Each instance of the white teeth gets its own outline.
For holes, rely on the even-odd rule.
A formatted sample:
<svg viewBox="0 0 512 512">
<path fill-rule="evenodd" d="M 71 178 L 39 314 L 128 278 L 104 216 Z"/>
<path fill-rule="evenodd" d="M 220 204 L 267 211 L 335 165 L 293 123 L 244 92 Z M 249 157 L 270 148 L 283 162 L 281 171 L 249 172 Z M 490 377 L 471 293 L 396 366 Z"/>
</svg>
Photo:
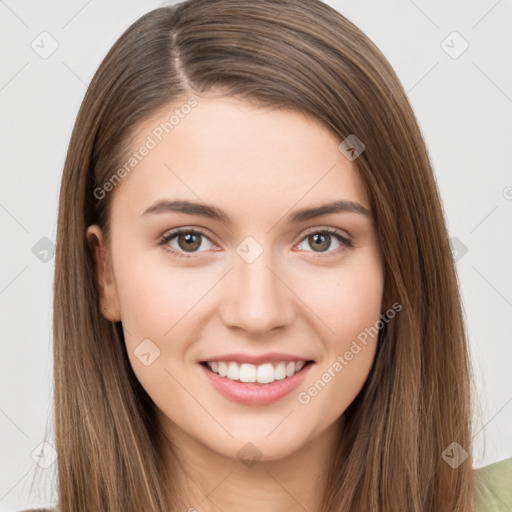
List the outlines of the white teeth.
<svg viewBox="0 0 512 512">
<path fill-rule="evenodd" d="M 252 383 L 257 382 L 262 384 L 271 383 L 277 380 L 281 380 L 290 377 L 302 369 L 306 363 L 305 361 L 300 361 L 280 362 L 275 364 L 271 363 L 267 363 L 257 366 L 252 364 L 246 363 L 239 364 L 235 362 L 222 362 L 207 362 L 208 367 L 214 372 L 222 377 L 226 377 L 231 380 Z"/>
<path fill-rule="evenodd" d="M 227 376 L 227 364 L 224 362 L 218 362 L 218 369 L 217 371 L 220 376 L 225 377 Z M 215 371 L 211 366 L 209 367 L 213 370 L 211 371 Z M 210 365 L 211 365 L 211 363 L 207 363 Z"/>
<path fill-rule="evenodd" d="M 274 369 L 272 363 L 267 363 L 257 367 L 257 382 L 262 383 L 270 383 L 275 380 L 274 375 Z"/>
<path fill-rule="evenodd" d="M 242 382 L 256 382 L 257 375 L 257 371 L 255 366 L 251 364 L 247 364 L 245 363 L 240 366 L 239 375 L 239 380 Z"/>
<path fill-rule="evenodd" d="M 274 372 L 274 378 L 277 380 L 282 380 L 282 379 L 286 378 L 286 368 L 285 363 L 281 362 L 275 367 Z"/>
<path fill-rule="evenodd" d="M 240 374 L 239 370 L 239 366 L 236 362 L 231 362 L 228 364 L 226 377 L 232 380 L 239 380 L 239 374 Z"/>
</svg>

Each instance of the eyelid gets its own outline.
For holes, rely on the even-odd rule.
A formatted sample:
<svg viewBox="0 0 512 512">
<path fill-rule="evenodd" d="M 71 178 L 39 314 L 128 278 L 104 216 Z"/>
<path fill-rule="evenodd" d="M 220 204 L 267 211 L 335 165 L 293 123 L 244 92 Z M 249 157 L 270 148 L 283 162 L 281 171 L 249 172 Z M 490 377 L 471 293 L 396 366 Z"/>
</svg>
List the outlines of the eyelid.
<svg viewBox="0 0 512 512">
<path fill-rule="evenodd" d="M 338 228 L 335 228 L 331 226 L 317 226 L 312 228 L 309 228 L 305 231 L 303 236 L 300 241 L 311 234 L 321 232 L 327 232 L 331 234 L 336 234 L 340 236 L 345 239 L 350 241 L 352 237 L 346 230 L 342 230 Z"/>
</svg>

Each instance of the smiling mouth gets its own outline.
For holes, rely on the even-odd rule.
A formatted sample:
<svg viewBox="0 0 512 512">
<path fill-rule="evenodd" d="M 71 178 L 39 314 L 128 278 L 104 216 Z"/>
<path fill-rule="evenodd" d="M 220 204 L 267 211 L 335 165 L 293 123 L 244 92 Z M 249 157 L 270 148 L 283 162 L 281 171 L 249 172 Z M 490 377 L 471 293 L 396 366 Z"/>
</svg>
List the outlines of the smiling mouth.
<svg viewBox="0 0 512 512">
<path fill-rule="evenodd" d="M 203 361 L 199 363 L 213 373 L 229 380 L 245 383 L 266 384 L 270 384 L 276 381 L 285 380 L 300 372 L 306 367 L 314 363 L 313 359 L 306 361 L 284 361 L 255 365 L 248 363 L 239 363 L 231 361 Z"/>
</svg>

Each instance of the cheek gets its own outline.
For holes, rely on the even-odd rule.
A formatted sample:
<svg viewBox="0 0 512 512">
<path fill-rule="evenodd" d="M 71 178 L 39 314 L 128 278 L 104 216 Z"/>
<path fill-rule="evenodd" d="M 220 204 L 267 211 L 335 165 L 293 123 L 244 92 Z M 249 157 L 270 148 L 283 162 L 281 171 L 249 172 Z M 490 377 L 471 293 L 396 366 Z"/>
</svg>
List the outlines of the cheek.
<svg viewBox="0 0 512 512">
<path fill-rule="evenodd" d="M 302 291 L 306 303 L 311 305 L 313 311 L 325 327 L 326 334 L 325 339 L 329 349 L 343 350 L 345 346 L 367 328 L 374 325 L 378 321 L 381 311 L 384 279 L 382 266 L 379 259 L 377 251 L 371 249 L 362 252 L 352 259 L 348 259 L 336 269 L 328 269 L 324 278 L 317 273 L 303 284 Z"/>
<path fill-rule="evenodd" d="M 129 260 L 118 259 L 116 275 L 126 347 L 130 362 L 136 377 L 158 407 L 168 410 L 179 410 L 187 405 L 187 395 L 182 392 L 179 383 L 183 360 L 187 352 L 187 341 L 196 327 L 194 314 L 200 306 L 198 303 L 209 287 L 205 287 L 205 279 L 200 279 L 192 275 L 198 269 L 173 268 L 165 263 L 165 257 L 157 258 L 142 253 L 138 255 L 132 253 Z"/>
<path fill-rule="evenodd" d="M 174 333 L 190 323 L 191 313 L 209 288 L 204 285 L 209 282 L 207 271 L 196 268 L 179 268 L 166 264 L 165 254 L 157 256 L 141 253 L 138 257 L 134 255 L 128 260 L 120 264 L 116 274 L 118 280 L 117 285 L 120 301 L 123 324 L 129 332 L 140 338 L 154 338 L 161 341 L 174 337 Z"/>
<path fill-rule="evenodd" d="M 327 422 L 333 421 L 340 416 L 355 398 L 363 386 L 373 363 L 378 339 L 378 330 L 381 311 L 383 287 L 383 272 L 377 255 L 370 253 L 366 259 L 358 259 L 357 264 L 341 266 L 335 278 L 332 272 L 328 278 L 309 284 L 310 293 L 306 301 L 313 305 L 315 313 L 323 324 L 322 331 L 326 333 L 323 337 L 323 348 L 325 352 L 319 365 L 298 396 L 298 402 L 303 405 L 308 413 L 322 418 Z"/>
</svg>

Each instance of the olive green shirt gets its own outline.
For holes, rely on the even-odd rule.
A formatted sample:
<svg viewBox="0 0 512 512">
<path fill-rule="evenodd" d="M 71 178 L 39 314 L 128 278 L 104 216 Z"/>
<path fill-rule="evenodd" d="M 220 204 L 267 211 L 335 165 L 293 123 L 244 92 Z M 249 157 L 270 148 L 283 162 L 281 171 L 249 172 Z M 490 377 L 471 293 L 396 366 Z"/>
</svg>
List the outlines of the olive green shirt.
<svg viewBox="0 0 512 512">
<path fill-rule="evenodd" d="M 476 470 L 478 477 L 478 489 L 477 504 L 475 512 L 512 512 L 512 458 L 508 458 Z"/>
</svg>

